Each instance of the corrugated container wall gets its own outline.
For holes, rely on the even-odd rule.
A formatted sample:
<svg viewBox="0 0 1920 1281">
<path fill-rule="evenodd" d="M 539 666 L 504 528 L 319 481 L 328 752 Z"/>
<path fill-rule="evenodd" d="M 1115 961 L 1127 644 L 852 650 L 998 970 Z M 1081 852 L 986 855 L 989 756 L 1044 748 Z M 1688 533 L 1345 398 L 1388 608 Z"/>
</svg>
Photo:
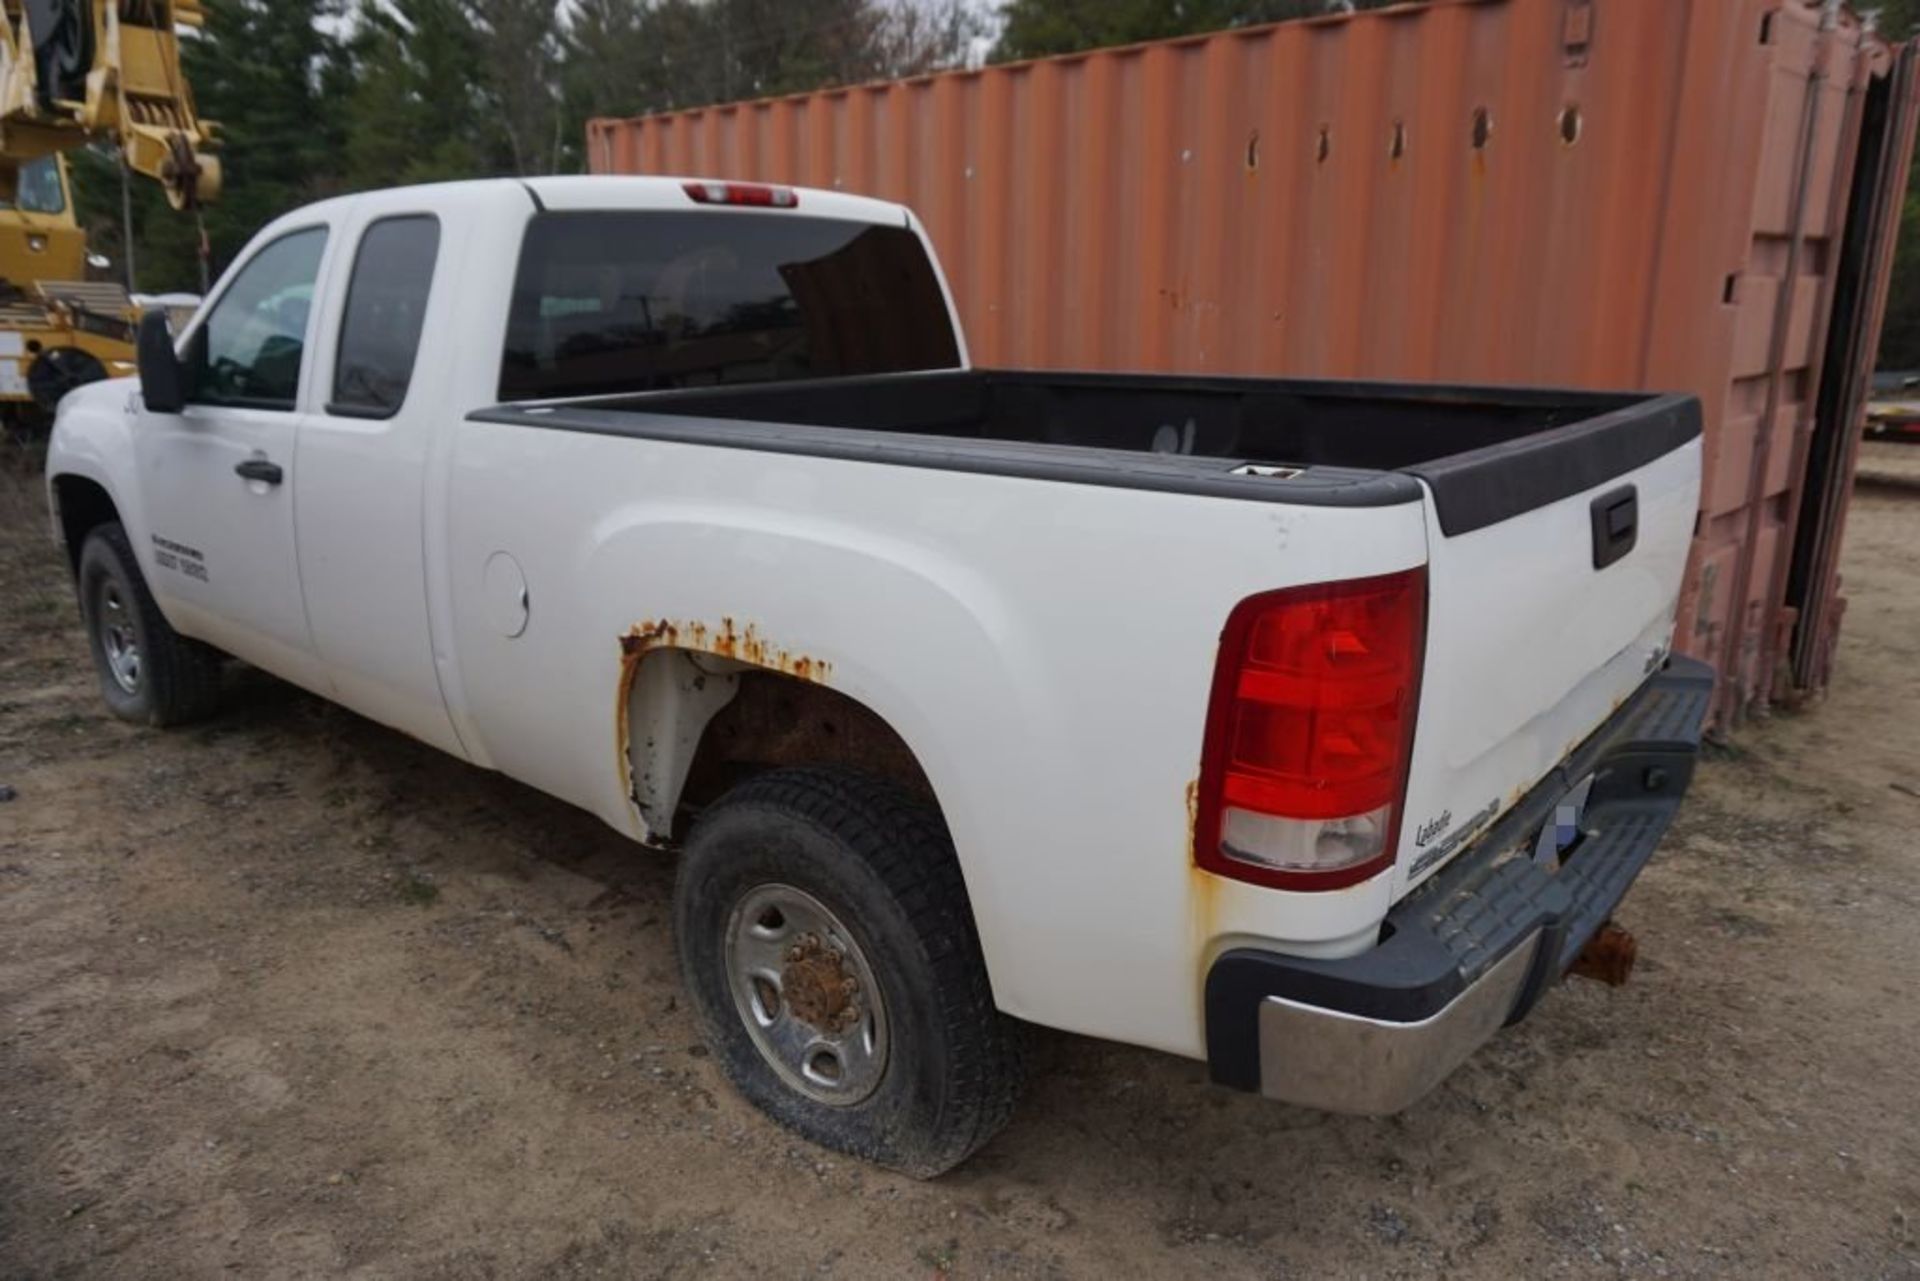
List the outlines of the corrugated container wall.
<svg viewBox="0 0 1920 1281">
<path fill-rule="evenodd" d="M 1912 61 L 1835 4 L 1799 0 L 1446 0 L 782 99 L 589 124 L 590 166 L 600 172 L 692 174 L 838 188 L 906 202 L 924 218 L 955 290 L 975 361 L 984 365 L 1193 371 L 1691 390 L 1703 400 L 1709 427 L 1703 505 L 1682 606 L 1679 645 L 1721 668 L 1720 720 L 1824 683 L 1838 610 L 1830 556 L 1788 584 L 1795 533 L 1836 539 L 1851 486 L 1806 474 L 1810 455 L 1851 472 L 1853 448 L 1815 439 L 1855 429 L 1859 397 L 1834 396 L 1845 421 L 1816 422 L 1824 353 L 1845 348 L 1849 387 L 1860 381 L 1882 305 L 1892 237 L 1885 217 L 1849 220 L 1849 202 L 1896 203 L 1914 128 Z M 1849 299 L 1845 336 L 1828 332 L 1837 292 Z M 1823 635 L 1793 637 L 1801 615 L 1822 618 Z M 1877 142 L 1885 155 L 1871 181 L 1859 159 Z"/>
</svg>

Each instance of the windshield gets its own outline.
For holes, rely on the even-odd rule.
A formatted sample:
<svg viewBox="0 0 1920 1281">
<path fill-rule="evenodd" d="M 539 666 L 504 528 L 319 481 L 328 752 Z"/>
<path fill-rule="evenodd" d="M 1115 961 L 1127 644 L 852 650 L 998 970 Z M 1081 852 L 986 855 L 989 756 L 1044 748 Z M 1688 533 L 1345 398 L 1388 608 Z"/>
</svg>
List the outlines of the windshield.
<svg viewBox="0 0 1920 1281">
<path fill-rule="evenodd" d="M 647 211 L 639 212 L 549 212 L 532 218 L 523 244 L 503 358 L 500 397 L 518 400 L 949 368 L 960 365 L 957 340 L 938 280 L 920 239 L 906 228 L 781 214 Z"/>
<path fill-rule="evenodd" d="M 43 214 L 59 214 L 65 211 L 66 203 L 57 157 L 45 156 L 21 164 L 18 169 L 16 183 L 16 199 L 11 202 L 0 201 L 0 208 L 16 208 L 24 212 Z"/>
</svg>

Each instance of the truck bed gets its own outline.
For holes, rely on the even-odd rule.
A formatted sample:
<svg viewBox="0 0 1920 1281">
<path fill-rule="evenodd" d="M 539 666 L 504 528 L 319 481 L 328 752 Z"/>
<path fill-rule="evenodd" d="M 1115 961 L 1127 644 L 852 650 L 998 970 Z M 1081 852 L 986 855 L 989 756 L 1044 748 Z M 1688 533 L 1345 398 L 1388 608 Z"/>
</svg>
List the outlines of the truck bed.
<svg viewBox="0 0 1920 1281">
<path fill-rule="evenodd" d="M 1662 455 L 1699 433 L 1698 413 L 1686 396 L 1330 381 L 971 369 L 751 386 L 718 386 L 501 407 L 475 415 L 483 420 L 890 463 L 1315 505 L 1374 506 L 1417 500 L 1416 478 L 1431 487 L 1444 533 L 1478 529 L 1586 489 Z"/>
</svg>

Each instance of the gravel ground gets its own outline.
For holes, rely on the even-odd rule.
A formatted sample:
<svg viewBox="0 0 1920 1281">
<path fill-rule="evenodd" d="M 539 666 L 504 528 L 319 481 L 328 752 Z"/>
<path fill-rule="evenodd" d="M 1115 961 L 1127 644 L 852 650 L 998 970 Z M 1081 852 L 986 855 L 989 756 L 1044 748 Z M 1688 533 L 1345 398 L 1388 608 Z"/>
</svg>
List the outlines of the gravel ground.
<svg viewBox="0 0 1920 1281">
<path fill-rule="evenodd" d="M 183 733 L 132 729 L 103 714 L 33 480 L 0 476 L 0 783 L 18 794 L 0 805 L 0 1276 L 348 1275 L 361 1276 L 1315 1277 L 1348 1275 L 1920 1277 L 1919 871 L 1910 834 L 1920 814 L 1920 491 L 1900 484 L 1862 488 L 1847 545 L 1848 616 L 1834 694 L 1812 709 L 1748 726 L 1706 766 L 1680 825 L 1621 913 L 1640 939 L 1641 966 L 1625 989 L 1569 983 L 1410 1113 L 1387 1121 L 1332 1117 L 1209 1088 L 1197 1063 L 1035 1030 L 1033 1085 L 1013 1126 L 959 1172 L 923 1185 L 797 1143 L 733 1097 L 700 1046 L 676 987 L 667 912 L 670 867 L 577 813 L 250 672 L 233 673 L 226 715 Z M 1919 455 L 1876 446 L 1868 466 L 1904 472 Z"/>
<path fill-rule="evenodd" d="M 1859 481 L 1870 490 L 1878 490 L 1911 487 L 1920 490 L 1920 444 L 1869 441 L 1863 445 L 1858 471 Z"/>
</svg>

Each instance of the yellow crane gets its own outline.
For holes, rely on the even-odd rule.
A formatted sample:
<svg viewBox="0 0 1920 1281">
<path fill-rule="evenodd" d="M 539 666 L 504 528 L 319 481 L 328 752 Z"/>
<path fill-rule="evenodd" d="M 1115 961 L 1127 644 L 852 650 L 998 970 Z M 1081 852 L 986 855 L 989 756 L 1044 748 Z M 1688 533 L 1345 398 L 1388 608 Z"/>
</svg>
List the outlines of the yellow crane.
<svg viewBox="0 0 1920 1281">
<path fill-rule="evenodd" d="M 181 66 L 179 28 L 199 28 L 205 20 L 200 0 L 0 0 L 0 296 L 0 420 L 10 427 L 46 415 L 71 386 L 133 370 L 133 307 L 120 284 L 87 280 L 88 251 L 74 206 L 64 152 L 100 144 L 117 149 L 128 171 L 160 182 L 173 208 L 188 212 L 217 198 L 222 180 L 219 160 L 209 152 L 214 127 L 198 118 Z"/>
</svg>

